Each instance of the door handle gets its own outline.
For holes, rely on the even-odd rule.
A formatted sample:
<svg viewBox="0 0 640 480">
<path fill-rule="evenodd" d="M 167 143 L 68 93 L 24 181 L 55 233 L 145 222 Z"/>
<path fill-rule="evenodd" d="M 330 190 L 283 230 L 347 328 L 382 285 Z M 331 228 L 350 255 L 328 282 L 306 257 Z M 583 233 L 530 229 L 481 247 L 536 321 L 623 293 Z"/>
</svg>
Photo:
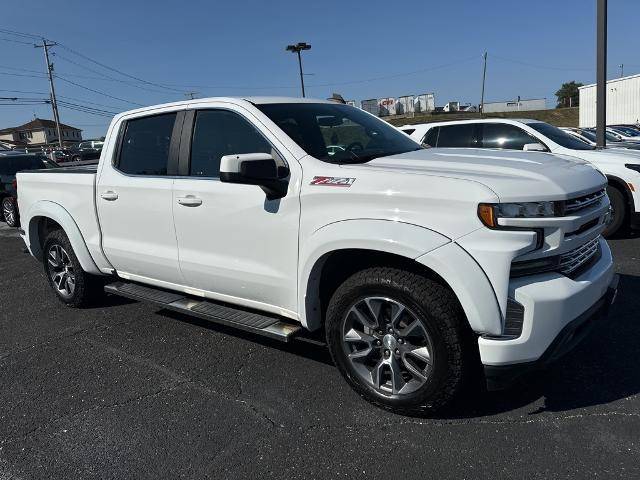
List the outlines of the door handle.
<svg viewBox="0 0 640 480">
<path fill-rule="evenodd" d="M 108 201 L 114 201 L 118 199 L 118 194 L 114 191 L 108 190 L 110 191 L 106 191 L 101 194 L 101 198 L 102 198 Z"/>
<path fill-rule="evenodd" d="M 181 205 L 191 207 L 196 207 L 201 205 L 202 204 L 202 200 L 192 195 L 185 195 L 187 196 L 177 197 L 177 202 Z"/>
</svg>

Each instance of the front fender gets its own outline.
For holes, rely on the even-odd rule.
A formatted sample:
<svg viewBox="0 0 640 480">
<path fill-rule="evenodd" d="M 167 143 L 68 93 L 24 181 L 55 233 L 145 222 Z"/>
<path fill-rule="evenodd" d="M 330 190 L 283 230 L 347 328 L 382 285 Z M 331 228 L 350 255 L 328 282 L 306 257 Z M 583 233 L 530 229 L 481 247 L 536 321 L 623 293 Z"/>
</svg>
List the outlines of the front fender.
<svg viewBox="0 0 640 480">
<path fill-rule="evenodd" d="M 42 200 L 35 203 L 23 218 L 24 225 L 27 226 L 24 236 L 25 242 L 31 253 L 37 259 L 42 260 L 41 240 L 45 240 L 39 238 L 38 225 L 38 220 L 42 217 L 48 218 L 56 222 L 62 227 L 70 242 L 83 270 L 89 273 L 100 275 L 102 273 L 96 265 L 87 248 L 86 243 L 77 225 L 67 210 L 57 203 Z"/>
<path fill-rule="evenodd" d="M 341 221 L 329 224 L 317 230 L 301 244 L 298 286 L 298 308 L 302 325 L 311 330 L 319 328 L 322 322 L 318 291 L 321 271 L 325 260 L 331 252 L 346 249 L 361 249 L 394 254 L 413 259 L 450 242 L 449 238 L 429 229 L 408 223 L 386 220 L 360 219 Z"/>
</svg>

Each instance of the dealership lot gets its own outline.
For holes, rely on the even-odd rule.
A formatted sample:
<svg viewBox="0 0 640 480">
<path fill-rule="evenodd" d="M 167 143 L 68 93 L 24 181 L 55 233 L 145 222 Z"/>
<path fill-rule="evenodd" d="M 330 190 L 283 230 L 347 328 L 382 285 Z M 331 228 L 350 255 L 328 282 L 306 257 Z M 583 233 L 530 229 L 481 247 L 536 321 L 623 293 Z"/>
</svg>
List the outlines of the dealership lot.
<svg viewBox="0 0 640 480">
<path fill-rule="evenodd" d="M 438 418 L 408 418 L 386 413 L 362 401 L 343 381 L 323 348 L 304 344 L 284 345 L 141 304 L 112 297 L 93 309 L 79 310 L 66 309 L 52 296 L 39 264 L 22 253 L 23 245 L 13 229 L 0 227 L 0 478 L 153 478 L 166 477 L 225 478 L 276 477 L 305 478 L 478 478 L 491 475 L 497 478 L 566 478 L 591 475 L 603 478 L 639 476 L 640 386 L 640 315 L 640 237 L 610 241 L 621 278 L 619 296 L 607 323 L 600 324 L 589 338 L 552 371 L 530 381 L 526 388 L 490 394 L 458 406 L 457 412 Z"/>
</svg>

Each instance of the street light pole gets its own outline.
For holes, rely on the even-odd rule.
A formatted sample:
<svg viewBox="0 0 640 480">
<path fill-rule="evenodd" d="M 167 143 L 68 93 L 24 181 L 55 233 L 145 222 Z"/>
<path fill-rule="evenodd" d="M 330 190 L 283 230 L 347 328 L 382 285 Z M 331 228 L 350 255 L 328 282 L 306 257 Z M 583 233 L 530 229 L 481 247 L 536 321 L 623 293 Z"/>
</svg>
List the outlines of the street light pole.
<svg viewBox="0 0 640 480">
<path fill-rule="evenodd" d="M 621 78 L 624 77 L 624 64 L 620 64 L 619 66 L 620 70 L 620 76 Z"/>
<path fill-rule="evenodd" d="M 288 45 L 285 50 L 297 53 L 298 60 L 299 66 L 299 70 L 301 85 L 302 97 L 305 98 L 304 76 L 302 67 L 301 52 L 303 50 L 311 50 L 311 45 L 304 42 L 300 42 L 294 45 Z"/>
<path fill-rule="evenodd" d="M 486 76 L 487 58 L 487 53 L 485 50 L 483 57 L 483 66 L 482 87 L 481 93 L 480 114 L 484 116 L 484 107 L 485 85 Z"/>
<path fill-rule="evenodd" d="M 606 145 L 605 131 L 606 127 L 606 73 L 607 49 L 607 0 L 597 0 L 597 70 L 596 115 L 596 144 L 597 148 L 604 148 Z"/>
</svg>

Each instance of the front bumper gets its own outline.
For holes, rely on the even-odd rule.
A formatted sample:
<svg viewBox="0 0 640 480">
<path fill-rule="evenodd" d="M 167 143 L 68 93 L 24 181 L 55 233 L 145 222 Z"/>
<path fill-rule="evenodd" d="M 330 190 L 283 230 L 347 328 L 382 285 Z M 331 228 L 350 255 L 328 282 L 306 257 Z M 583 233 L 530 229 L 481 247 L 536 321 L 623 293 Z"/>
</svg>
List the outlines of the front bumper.
<svg viewBox="0 0 640 480">
<path fill-rule="evenodd" d="M 484 365 L 484 372 L 488 390 L 499 390 L 507 387 L 526 374 L 543 369 L 576 347 L 590 332 L 597 321 L 606 318 L 610 306 L 615 300 L 617 294 L 618 276 L 615 275 L 605 295 L 586 311 L 565 326 L 539 359 L 534 361 L 507 365 Z"/>
</svg>

